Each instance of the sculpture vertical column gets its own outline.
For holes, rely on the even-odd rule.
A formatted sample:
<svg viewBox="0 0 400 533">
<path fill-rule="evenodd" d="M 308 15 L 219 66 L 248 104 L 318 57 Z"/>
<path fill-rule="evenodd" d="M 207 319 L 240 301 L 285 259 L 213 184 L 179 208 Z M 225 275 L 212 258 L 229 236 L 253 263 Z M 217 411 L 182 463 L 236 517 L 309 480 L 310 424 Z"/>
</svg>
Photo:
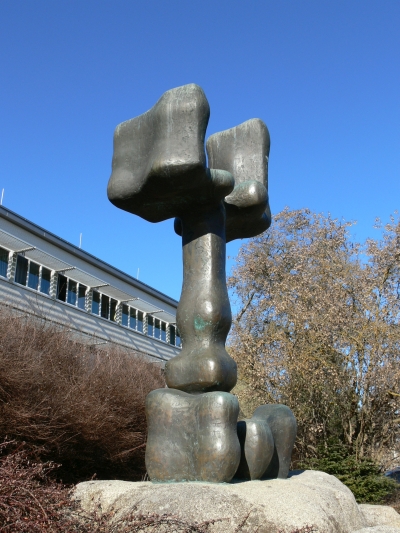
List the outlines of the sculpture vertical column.
<svg viewBox="0 0 400 533">
<path fill-rule="evenodd" d="M 166 382 L 169 387 L 189 392 L 229 391 L 236 385 L 237 373 L 236 362 L 226 353 L 225 344 L 231 324 L 231 310 L 227 291 L 225 267 L 226 260 L 225 221 L 224 205 L 220 203 L 210 209 L 185 215 L 181 220 L 183 255 L 183 287 L 177 313 L 177 325 L 182 339 L 183 347 L 181 353 L 166 363 Z"/>
</svg>

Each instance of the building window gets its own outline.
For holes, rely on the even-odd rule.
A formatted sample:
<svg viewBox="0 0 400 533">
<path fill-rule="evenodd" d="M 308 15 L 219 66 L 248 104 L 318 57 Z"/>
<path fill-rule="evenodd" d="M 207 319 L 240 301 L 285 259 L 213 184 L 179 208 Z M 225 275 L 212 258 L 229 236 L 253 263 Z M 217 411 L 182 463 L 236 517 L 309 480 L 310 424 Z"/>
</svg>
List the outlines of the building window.
<svg viewBox="0 0 400 533">
<path fill-rule="evenodd" d="M 61 274 L 58 275 L 57 292 L 57 299 L 61 301 L 66 302 L 67 290 L 67 277 Z"/>
<path fill-rule="evenodd" d="M 179 347 L 181 346 L 181 340 L 180 335 L 175 325 L 170 324 L 169 327 L 169 340 L 170 344 Z"/>
<path fill-rule="evenodd" d="M 146 331 L 147 335 L 177 347 L 181 347 L 181 340 L 175 324 L 168 324 L 160 319 L 123 303 L 119 305 L 118 301 L 94 289 L 90 298 L 89 288 L 70 278 L 61 273 L 55 273 L 50 269 L 32 261 L 21 252 L 16 254 L 15 273 L 15 282 L 21 285 L 50 296 L 54 282 L 56 286 L 56 299 L 85 311 L 87 303 L 91 301 L 91 313 L 113 322 L 120 321 L 121 325 L 142 333 Z M 10 256 L 10 252 L 0 246 L 0 276 L 7 278 Z"/>
<path fill-rule="evenodd" d="M 87 287 L 61 274 L 58 274 L 57 287 L 57 299 L 79 308 L 85 310 L 85 306 Z M 42 286 L 45 273 L 46 278 L 44 287 L 49 295 L 50 290 L 50 280 L 49 271 L 45 272 L 46 269 L 42 268 Z"/>
<path fill-rule="evenodd" d="M 116 322 L 117 318 L 117 309 L 118 301 L 106 295 L 102 294 L 97 291 L 93 291 L 92 306 L 92 313 L 101 316 L 101 317 L 111 321 Z"/>
<path fill-rule="evenodd" d="M 140 311 L 137 311 L 137 331 L 144 333 L 144 313 Z"/>
<path fill-rule="evenodd" d="M 41 292 L 50 296 L 51 274 L 51 270 L 44 267 L 28 259 L 24 256 L 19 254 L 17 258 L 15 274 L 15 282 L 19 284 Z M 60 300 L 65 289 L 59 280 L 57 288 L 57 294 L 60 294 Z"/>
<path fill-rule="evenodd" d="M 122 305 L 121 324 L 124 326 L 128 327 L 129 311 L 129 307 L 125 304 Z"/>
<path fill-rule="evenodd" d="M 110 321 L 116 322 L 117 318 L 117 307 L 118 303 L 116 299 L 111 298 L 110 303 Z"/>
<path fill-rule="evenodd" d="M 133 308 L 130 308 L 129 315 L 129 327 L 136 330 L 137 328 L 137 321 L 136 316 L 137 310 Z"/>
<path fill-rule="evenodd" d="M 30 260 L 29 266 L 28 283 L 28 287 L 29 287 L 35 290 L 38 290 L 39 286 L 40 274 L 40 265 L 37 264 L 31 261 Z"/>
<path fill-rule="evenodd" d="M 153 337 L 154 335 L 154 319 L 152 316 L 148 316 L 147 319 L 147 335 Z"/>
<path fill-rule="evenodd" d="M 122 304 L 121 324 L 126 327 L 143 333 L 144 329 L 144 313 L 136 309 L 125 304 Z"/>
<path fill-rule="evenodd" d="M 42 267 L 41 277 L 40 290 L 41 292 L 45 294 L 50 295 L 51 277 L 51 270 L 48 269 L 44 267 Z"/>
<path fill-rule="evenodd" d="M 9 251 L 5 249 L 0 247 L 0 276 L 7 278 L 8 263 L 9 255 Z"/>
<path fill-rule="evenodd" d="M 161 337 L 161 324 L 160 320 L 156 318 L 154 321 L 154 337 L 158 339 L 162 338 Z"/>
<path fill-rule="evenodd" d="M 100 293 L 96 292 L 98 291 L 93 291 L 92 306 L 92 313 L 98 315 L 100 314 Z"/>
<path fill-rule="evenodd" d="M 74 281 L 70 279 L 68 281 L 68 286 L 67 303 L 76 306 L 77 300 L 77 282 Z"/>
<path fill-rule="evenodd" d="M 175 327 L 172 325 L 170 325 L 169 328 L 169 338 L 170 344 L 175 345 L 176 338 L 175 333 Z"/>
<path fill-rule="evenodd" d="M 107 296 L 103 294 L 101 296 L 101 317 L 104 318 L 108 319 L 109 318 L 110 304 L 110 298 Z"/>
<path fill-rule="evenodd" d="M 28 266 L 29 262 L 27 258 L 21 255 L 18 255 L 17 258 L 16 268 L 15 275 L 15 282 L 21 285 L 26 286 L 27 282 Z"/>
<path fill-rule="evenodd" d="M 167 343 L 167 324 L 161 320 L 150 315 L 147 315 L 147 335 L 161 340 Z M 169 340 L 171 344 L 175 345 L 176 339 L 175 330 L 174 326 L 170 326 L 170 332 L 173 327 L 173 341 Z"/>
<path fill-rule="evenodd" d="M 78 293 L 78 307 L 81 309 L 85 310 L 86 306 L 86 297 L 87 287 L 83 285 L 79 284 Z"/>
</svg>

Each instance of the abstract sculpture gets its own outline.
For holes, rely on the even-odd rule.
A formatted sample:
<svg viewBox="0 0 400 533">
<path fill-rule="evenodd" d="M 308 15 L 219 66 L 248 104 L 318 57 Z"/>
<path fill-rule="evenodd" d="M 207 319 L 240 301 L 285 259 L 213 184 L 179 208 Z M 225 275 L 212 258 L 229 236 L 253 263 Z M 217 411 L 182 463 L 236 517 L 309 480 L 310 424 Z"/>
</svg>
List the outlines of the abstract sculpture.
<svg viewBox="0 0 400 533">
<path fill-rule="evenodd" d="M 184 274 L 182 293 L 177 312 L 177 324 L 182 340 L 182 352 L 166 363 L 166 381 L 169 388 L 152 391 L 147 398 L 148 439 L 146 451 L 146 465 L 150 479 L 154 481 L 188 481 L 193 480 L 228 482 L 235 476 L 247 479 L 258 479 L 265 475 L 286 477 L 296 433 L 296 422 L 288 407 L 276 405 L 262 406 L 256 410 L 252 419 L 237 424 L 239 409 L 237 398 L 228 392 L 236 385 L 237 365 L 224 349 L 231 322 L 231 312 L 226 285 L 225 262 L 226 242 L 234 239 L 255 236 L 267 229 L 271 222 L 267 191 L 267 167 L 270 141 L 267 128 L 261 120 L 254 119 L 210 137 L 207 143 L 209 168 L 207 168 L 204 141 L 210 110 L 205 94 L 199 86 L 192 84 L 167 91 L 147 113 L 119 125 L 115 130 L 112 172 L 108 186 L 108 199 L 118 207 L 152 222 L 175 218 L 175 232 L 182 236 Z"/>
</svg>

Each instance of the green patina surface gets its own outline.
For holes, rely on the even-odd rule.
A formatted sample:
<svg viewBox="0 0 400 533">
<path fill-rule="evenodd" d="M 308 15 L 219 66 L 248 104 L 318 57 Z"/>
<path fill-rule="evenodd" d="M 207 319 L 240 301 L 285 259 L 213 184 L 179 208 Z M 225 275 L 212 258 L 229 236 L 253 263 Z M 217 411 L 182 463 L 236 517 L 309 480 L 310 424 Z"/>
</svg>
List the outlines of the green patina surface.
<svg viewBox="0 0 400 533">
<path fill-rule="evenodd" d="M 212 325 L 212 322 L 210 321 L 205 321 L 201 316 L 197 315 L 194 320 L 194 326 L 196 330 L 201 331 L 205 329 L 208 326 Z"/>
</svg>

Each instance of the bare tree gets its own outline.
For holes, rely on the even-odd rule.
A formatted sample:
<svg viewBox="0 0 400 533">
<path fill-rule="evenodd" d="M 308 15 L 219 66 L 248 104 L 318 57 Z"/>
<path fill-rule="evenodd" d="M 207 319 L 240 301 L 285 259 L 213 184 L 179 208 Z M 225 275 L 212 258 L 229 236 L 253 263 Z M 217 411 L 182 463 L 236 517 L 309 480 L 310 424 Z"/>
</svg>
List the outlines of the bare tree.
<svg viewBox="0 0 400 533">
<path fill-rule="evenodd" d="M 240 381 L 236 390 L 246 417 L 260 403 L 282 402 L 288 405 L 295 413 L 299 425 L 297 452 L 299 458 L 314 456 L 318 445 L 336 439 L 349 445 L 358 456 L 370 456 L 382 462 L 387 453 L 399 447 L 400 349 L 399 305 L 400 275 L 400 222 L 395 218 L 384 228 L 382 241 L 369 240 L 363 245 L 352 242 L 349 233 L 350 223 L 312 212 L 308 209 L 293 211 L 286 209 L 276 216 L 270 230 L 241 248 L 229 286 L 237 296 L 237 311 L 230 343 L 230 352 L 238 364 Z"/>
</svg>

